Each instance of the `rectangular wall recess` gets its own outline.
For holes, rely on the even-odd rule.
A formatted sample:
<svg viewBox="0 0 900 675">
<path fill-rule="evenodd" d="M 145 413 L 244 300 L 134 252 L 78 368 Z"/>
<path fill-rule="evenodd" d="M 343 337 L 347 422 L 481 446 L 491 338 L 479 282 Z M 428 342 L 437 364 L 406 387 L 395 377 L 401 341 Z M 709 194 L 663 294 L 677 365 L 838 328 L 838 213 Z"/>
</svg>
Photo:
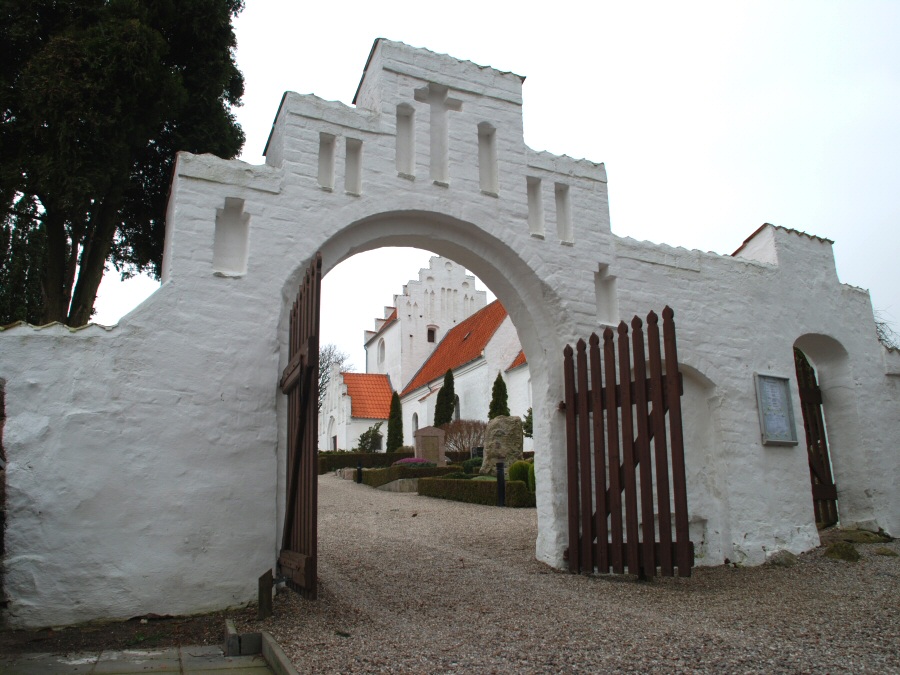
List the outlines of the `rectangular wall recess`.
<svg viewBox="0 0 900 675">
<path fill-rule="evenodd" d="M 357 139 L 347 138 L 346 143 L 345 184 L 345 191 L 350 194 L 357 195 L 361 194 L 362 164 L 362 141 Z"/>
<path fill-rule="evenodd" d="M 559 239 L 561 243 L 574 243 L 574 237 L 571 213 L 569 186 L 561 183 L 555 183 L 555 195 L 556 211 L 557 231 Z"/>
<path fill-rule="evenodd" d="M 335 165 L 335 136 L 332 134 L 321 132 L 319 143 L 318 172 L 318 184 L 324 189 L 329 190 L 333 190 L 334 185 Z"/>
<path fill-rule="evenodd" d="M 480 186 L 482 192 L 493 195 L 497 195 L 499 191 L 498 178 L 498 167 L 496 145 L 496 129 L 488 123 L 484 122 L 478 124 L 478 151 Z"/>
<path fill-rule="evenodd" d="M 543 238 L 545 235 L 545 228 L 544 213 L 542 199 L 542 188 L 541 179 L 530 176 L 526 178 L 527 186 L 528 222 L 530 234 L 533 236 Z"/>
<path fill-rule="evenodd" d="M 408 104 L 401 104 L 397 106 L 396 133 L 396 168 L 399 175 L 408 178 L 414 178 L 415 172 L 415 130 L 414 109 Z"/>
</svg>

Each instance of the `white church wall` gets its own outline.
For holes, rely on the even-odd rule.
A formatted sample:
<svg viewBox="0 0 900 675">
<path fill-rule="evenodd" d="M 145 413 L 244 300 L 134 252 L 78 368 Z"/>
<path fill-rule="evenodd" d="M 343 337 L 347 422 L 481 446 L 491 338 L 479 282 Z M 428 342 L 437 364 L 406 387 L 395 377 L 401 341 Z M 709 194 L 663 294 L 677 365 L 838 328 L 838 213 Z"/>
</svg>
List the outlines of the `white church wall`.
<svg viewBox="0 0 900 675">
<path fill-rule="evenodd" d="M 531 406 L 531 388 L 529 367 L 525 365 L 503 373 L 507 384 L 508 398 L 508 403 L 511 415 L 524 417 Z M 534 451 L 533 438 L 523 438 L 523 451 Z"/>
<path fill-rule="evenodd" d="M 122 618 L 149 613 L 185 614 L 248 602 L 256 597 L 256 579 L 277 560 L 285 490 L 286 404 L 276 386 L 287 359 L 288 315 L 303 271 L 318 250 L 326 273 L 350 254 L 386 245 L 428 248 L 471 270 L 496 293 L 519 330 L 532 381 L 537 475 L 538 560 L 562 567 L 567 532 L 564 417 L 556 409 L 562 394 L 561 350 L 605 321 L 671 305 L 675 309 L 680 361 L 703 378 L 686 383 L 686 418 L 704 421 L 712 431 L 686 449 L 690 467 L 698 456 L 717 464 L 715 475 L 690 468 L 688 501 L 693 521 L 704 533 L 704 565 L 730 560 L 759 563 L 774 549 L 805 550 L 817 544 L 804 447 L 764 447 L 760 441 L 752 373 L 788 376 L 799 425 L 792 352 L 808 336 L 825 336 L 833 342 L 810 357 L 820 367 L 842 519 L 900 532 L 898 388 L 895 364 L 876 341 L 868 294 L 838 283 L 830 244 L 785 230 L 771 231 L 775 263 L 720 256 L 614 237 L 610 231 L 604 166 L 532 151 L 523 144 L 520 77 L 388 41 L 377 42 L 354 108 L 288 92 L 275 123 L 264 166 L 181 154 L 176 165 L 167 219 L 162 287 L 113 330 L 15 327 L 0 332 L 0 377 L 6 381 L 7 524 L 5 569 L 6 619 L 14 626 L 57 625 L 96 618 Z M 397 171 L 397 108 L 403 104 L 415 111 L 415 148 L 407 171 Z M 480 123 L 494 127 L 498 180 L 486 190 L 478 168 Z M 216 217 L 224 209 L 239 235 L 247 223 L 246 262 L 242 268 L 244 238 L 215 260 Z M 449 106 L 436 118 L 447 143 L 430 148 L 430 112 L 441 89 L 448 86 Z M 347 177 L 347 145 L 363 144 L 359 172 Z M 320 149 L 332 147 L 334 162 L 320 162 Z"/>
</svg>

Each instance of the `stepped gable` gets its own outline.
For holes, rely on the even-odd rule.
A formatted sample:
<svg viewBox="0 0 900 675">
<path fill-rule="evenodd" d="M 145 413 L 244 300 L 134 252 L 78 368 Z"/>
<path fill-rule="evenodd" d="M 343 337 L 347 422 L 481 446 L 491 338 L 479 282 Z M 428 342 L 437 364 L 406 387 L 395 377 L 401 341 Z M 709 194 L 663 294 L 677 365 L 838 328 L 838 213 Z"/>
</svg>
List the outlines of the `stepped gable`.
<svg viewBox="0 0 900 675">
<path fill-rule="evenodd" d="M 507 316 L 507 312 L 498 299 L 467 318 L 448 332 L 400 395 L 402 396 L 434 381 L 443 378 L 447 371 L 455 369 L 480 357 L 488 342 Z"/>
<path fill-rule="evenodd" d="M 388 376 L 381 374 L 351 373 L 347 372 L 341 374 L 352 403 L 351 415 L 355 418 L 378 419 L 388 419 L 390 411 L 391 398 L 393 393 Z"/>
<path fill-rule="evenodd" d="M 384 319 L 375 319 L 376 325 L 376 331 L 364 331 L 364 344 L 368 344 L 376 337 L 381 334 L 392 324 L 398 319 L 398 313 L 396 307 L 386 307 L 385 310 L 392 310 L 388 315 L 387 311 Z"/>
</svg>

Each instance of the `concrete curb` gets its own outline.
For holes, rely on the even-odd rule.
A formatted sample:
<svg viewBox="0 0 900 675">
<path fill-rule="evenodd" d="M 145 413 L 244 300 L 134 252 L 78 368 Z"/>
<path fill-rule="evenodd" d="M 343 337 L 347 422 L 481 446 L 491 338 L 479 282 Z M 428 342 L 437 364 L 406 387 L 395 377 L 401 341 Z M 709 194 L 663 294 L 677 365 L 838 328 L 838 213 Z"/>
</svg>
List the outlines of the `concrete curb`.
<svg viewBox="0 0 900 675">
<path fill-rule="evenodd" d="M 262 639 L 262 653 L 265 660 L 276 675 L 300 675 L 280 646 L 268 632 L 263 631 L 261 635 Z"/>
</svg>

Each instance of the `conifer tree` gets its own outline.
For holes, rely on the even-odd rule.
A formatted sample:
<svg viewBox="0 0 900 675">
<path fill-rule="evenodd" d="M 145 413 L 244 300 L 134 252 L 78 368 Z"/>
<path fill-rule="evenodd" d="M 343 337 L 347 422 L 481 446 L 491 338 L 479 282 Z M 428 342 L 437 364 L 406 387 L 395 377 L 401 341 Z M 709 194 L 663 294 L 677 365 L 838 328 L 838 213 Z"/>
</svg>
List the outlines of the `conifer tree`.
<svg viewBox="0 0 900 675">
<path fill-rule="evenodd" d="M 510 414 L 507 399 L 507 387 L 499 371 L 494 383 L 492 390 L 492 397 L 489 409 L 488 418 L 489 420 L 499 416 L 509 416 Z"/>
<path fill-rule="evenodd" d="M 454 416 L 455 400 L 454 380 L 452 370 L 448 369 L 445 375 L 443 385 L 438 393 L 435 408 L 434 426 L 439 427 L 452 421 Z"/>
<path fill-rule="evenodd" d="M 402 410 L 398 393 L 395 391 L 392 396 L 388 424 L 386 452 L 396 452 L 403 444 L 403 431 Z"/>
<path fill-rule="evenodd" d="M 77 327 L 89 322 L 99 285 L 107 262 L 126 277 L 146 270 L 158 278 L 161 270 L 167 200 L 177 151 L 212 153 L 229 159 L 238 155 L 245 137 L 232 112 L 243 96 L 244 82 L 235 62 L 236 39 L 231 22 L 243 8 L 243 0 L 209 0 L 186 2 L 154 2 L 121 0 L 0 0 L 0 213 L 15 215 L 13 241 L 0 265 L 11 280 L 22 279 L 40 281 L 40 307 L 33 308 L 31 298 L 11 298 L 7 318 L 38 314 L 38 323 L 58 321 Z"/>
</svg>

